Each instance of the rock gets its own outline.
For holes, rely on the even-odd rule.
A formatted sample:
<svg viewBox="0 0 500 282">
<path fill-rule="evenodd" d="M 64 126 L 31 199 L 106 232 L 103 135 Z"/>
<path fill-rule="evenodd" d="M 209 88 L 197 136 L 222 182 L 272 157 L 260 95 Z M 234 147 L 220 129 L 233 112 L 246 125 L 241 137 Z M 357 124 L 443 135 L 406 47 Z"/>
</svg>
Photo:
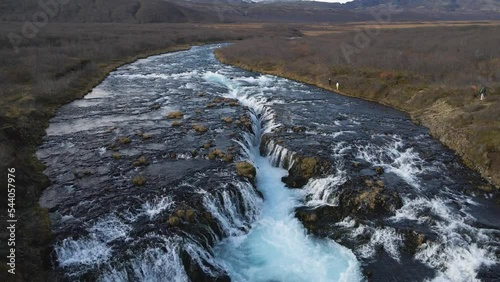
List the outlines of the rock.
<svg viewBox="0 0 500 282">
<path fill-rule="evenodd" d="M 161 108 L 161 105 L 159 104 L 155 104 L 151 106 L 150 109 L 153 110 L 157 110 Z"/>
<path fill-rule="evenodd" d="M 330 168 L 329 162 L 325 160 L 321 160 L 315 157 L 297 157 L 294 161 L 294 165 L 289 169 L 289 175 L 282 178 L 282 181 L 287 184 L 291 188 L 299 188 L 303 186 L 308 182 L 310 178 L 322 175 L 327 173 Z"/>
<path fill-rule="evenodd" d="M 217 158 L 222 158 L 226 155 L 225 154 L 222 150 L 218 149 L 216 149 L 212 150 L 208 155 L 208 159 L 210 160 L 213 160 Z"/>
<path fill-rule="evenodd" d="M 122 159 L 121 158 L 121 154 L 117 152 L 116 152 L 112 154 L 112 157 L 116 160 Z"/>
<path fill-rule="evenodd" d="M 381 180 L 377 180 L 375 183 L 377 186 L 383 188 L 385 186 L 383 181 Z"/>
<path fill-rule="evenodd" d="M 251 164 L 247 162 L 240 162 L 236 164 L 237 175 L 250 179 L 254 179 L 256 175 L 256 171 L 255 167 Z"/>
<path fill-rule="evenodd" d="M 234 160 L 234 156 L 231 154 L 226 154 L 223 159 L 224 161 L 228 162 L 232 162 Z"/>
<path fill-rule="evenodd" d="M 180 254 L 181 259 L 189 281 L 206 282 L 229 282 L 231 281 L 230 277 L 223 273 L 219 273 L 216 269 L 211 269 L 214 267 L 209 266 L 203 266 L 203 268 L 200 266 L 198 260 L 192 258 L 189 253 L 183 250 Z M 216 277 L 211 276 L 216 273 Z M 206 271 L 207 267 L 208 267 L 209 271 Z"/>
<path fill-rule="evenodd" d="M 142 176 L 138 175 L 140 176 L 137 176 L 132 179 L 132 183 L 136 186 L 142 186 L 146 183 L 146 179 Z"/>
<path fill-rule="evenodd" d="M 232 117 L 226 117 L 221 119 L 226 123 L 232 123 L 233 120 Z"/>
<path fill-rule="evenodd" d="M 375 171 L 378 175 L 382 175 L 384 172 L 384 168 L 379 166 L 377 166 L 376 168 L 375 166 Z"/>
<path fill-rule="evenodd" d="M 152 138 L 152 134 L 143 134 L 142 136 L 143 140 L 148 140 Z"/>
<path fill-rule="evenodd" d="M 176 121 L 172 122 L 171 126 L 174 127 L 179 127 L 183 125 L 183 122 L 179 121 Z"/>
<path fill-rule="evenodd" d="M 148 159 L 147 161 L 146 157 L 142 156 L 135 161 L 133 163 L 134 166 L 144 166 L 149 164 Z"/>
<path fill-rule="evenodd" d="M 185 212 L 185 220 L 191 223 L 195 222 L 196 215 L 194 210 L 190 209 L 187 209 Z"/>
<path fill-rule="evenodd" d="M 181 119 L 185 116 L 184 115 L 181 111 L 173 111 L 175 112 L 171 112 L 167 114 L 167 119 Z"/>
<path fill-rule="evenodd" d="M 341 192 L 339 196 L 339 207 L 341 210 L 343 216 L 356 215 L 362 217 L 372 218 L 386 215 L 393 214 L 395 210 L 401 207 L 402 203 L 401 199 L 397 193 L 380 187 L 356 188 L 357 186 L 347 187 L 351 184 L 345 184 L 338 188 Z"/>
<path fill-rule="evenodd" d="M 306 131 L 306 127 L 302 126 L 294 126 L 293 128 L 292 126 L 292 131 L 298 133 L 298 132 L 302 132 Z"/>
<path fill-rule="evenodd" d="M 196 132 L 203 133 L 207 131 L 208 130 L 205 126 L 199 125 L 193 125 L 192 127 Z"/>
<path fill-rule="evenodd" d="M 131 143 L 131 139 L 128 137 L 119 137 L 118 140 L 119 143 L 122 144 L 129 144 Z"/>
<path fill-rule="evenodd" d="M 425 235 L 418 232 L 414 230 L 407 230 L 403 232 L 404 234 L 405 239 L 404 243 L 405 249 L 409 252 L 413 254 L 417 252 L 418 248 L 422 245 L 427 242 L 427 238 Z"/>
<path fill-rule="evenodd" d="M 170 226 L 178 226 L 180 224 L 180 220 L 179 217 L 175 216 L 170 216 L 168 220 L 169 221 L 167 221 Z"/>
<path fill-rule="evenodd" d="M 176 211 L 175 215 L 179 218 L 184 218 L 185 216 L 185 211 L 184 209 L 180 209 Z"/>
<path fill-rule="evenodd" d="M 240 117 L 240 123 L 244 125 L 247 129 L 251 131 L 252 129 L 252 125 L 251 121 L 249 117 L 245 115 L 245 116 Z"/>
</svg>

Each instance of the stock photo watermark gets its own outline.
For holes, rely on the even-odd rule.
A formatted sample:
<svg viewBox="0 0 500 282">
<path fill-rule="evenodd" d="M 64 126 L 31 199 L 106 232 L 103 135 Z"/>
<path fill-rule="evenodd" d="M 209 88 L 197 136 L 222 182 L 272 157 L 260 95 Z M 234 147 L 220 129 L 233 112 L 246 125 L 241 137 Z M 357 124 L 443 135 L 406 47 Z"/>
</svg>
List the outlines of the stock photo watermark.
<svg viewBox="0 0 500 282">
<path fill-rule="evenodd" d="M 7 221 L 6 219 L 8 233 L 7 246 L 8 246 L 7 263 L 7 270 L 9 274 L 16 274 L 16 226 L 17 222 L 16 209 L 16 170 L 15 168 L 7 168 L 7 189 L 8 194 L 7 203 Z"/>
<path fill-rule="evenodd" d="M 35 38 L 39 34 L 40 30 L 46 26 L 49 22 L 52 19 L 58 15 L 62 7 L 70 2 L 70 0 L 38 0 L 38 9 L 31 17 L 31 19 L 26 19 L 21 28 L 20 32 L 10 32 L 7 36 L 15 53 L 19 53 L 19 47 L 25 40 L 29 40 Z"/>
</svg>

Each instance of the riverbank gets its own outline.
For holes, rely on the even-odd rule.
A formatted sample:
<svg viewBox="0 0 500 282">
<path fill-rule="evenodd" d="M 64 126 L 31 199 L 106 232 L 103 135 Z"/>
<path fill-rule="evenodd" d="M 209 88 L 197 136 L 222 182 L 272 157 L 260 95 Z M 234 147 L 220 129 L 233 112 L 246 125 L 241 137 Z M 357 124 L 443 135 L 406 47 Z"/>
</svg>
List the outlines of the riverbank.
<svg viewBox="0 0 500 282">
<path fill-rule="evenodd" d="M 258 39 L 243 41 L 215 52 L 218 59 L 224 63 L 252 71 L 275 75 L 314 85 L 337 93 L 380 103 L 408 113 L 415 123 L 428 127 L 432 135 L 460 155 L 465 164 L 478 172 L 493 185 L 500 187 L 500 118 L 497 110 L 500 105 L 500 85 L 495 75 L 495 69 L 499 67 L 498 51 L 486 48 L 498 40 L 498 35 L 495 35 L 496 27 L 488 28 L 471 26 L 464 27 L 439 27 L 413 28 L 382 31 L 378 38 L 373 40 L 369 48 L 362 49 L 347 63 L 339 47 L 343 43 L 352 41 L 356 33 L 348 32 L 335 35 L 302 37 L 298 39 Z M 471 85 L 478 85 L 482 83 L 488 87 L 489 94 L 485 100 L 481 101 L 477 93 L 470 89 Z M 493 187 L 476 187 L 486 192 L 491 192 Z M 480 50 L 481 56 L 477 59 L 473 50 Z M 335 89 L 337 80 L 340 84 L 340 91 Z M 462 42 L 458 43 L 451 38 L 461 38 Z M 416 38 L 425 38 L 425 40 L 413 40 Z M 333 81 L 329 85 L 329 77 Z"/>
</svg>

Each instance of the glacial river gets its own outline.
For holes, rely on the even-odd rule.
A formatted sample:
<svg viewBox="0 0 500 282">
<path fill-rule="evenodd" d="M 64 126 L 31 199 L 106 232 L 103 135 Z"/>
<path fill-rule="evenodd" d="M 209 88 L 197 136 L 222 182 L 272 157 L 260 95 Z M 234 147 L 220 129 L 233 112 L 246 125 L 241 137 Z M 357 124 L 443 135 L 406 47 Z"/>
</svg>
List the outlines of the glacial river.
<svg viewBox="0 0 500 282">
<path fill-rule="evenodd" d="M 413 124 L 406 115 L 381 105 L 346 97 L 286 79 L 253 73 L 219 63 L 212 53 L 219 45 L 208 45 L 184 51 L 155 56 L 120 67 L 84 98 L 62 107 L 51 121 L 43 144 L 38 148 L 37 155 L 47 166 L 46 172 L 52 183 L 40 200 L 42 206 L 49 208 L 55 238 L 53 244 L 53 268 L 69 280 L 116 281 L 383 281 L 498 281 L 500 277 L 500 206 L 491 195 L 476 188 L 488 184 L 474 172 L 466 168 L 455 154 L 430 137 L 427 129 Z M 294 168 L 305 169 L 304 165 L 295 163 L 301 157 L 317 157 L 323 165 L 301 188 L 290 188 L 283 181 Z M 255 180 L 237 176 L 235 162 L 250 162 L 256 169 Z M 295 213 L 302 209 L 312 215 L 300 221 Z M 183 112 L 181 117 L 170 119 L 166 116 L 173 111 Z"/>
</svg>

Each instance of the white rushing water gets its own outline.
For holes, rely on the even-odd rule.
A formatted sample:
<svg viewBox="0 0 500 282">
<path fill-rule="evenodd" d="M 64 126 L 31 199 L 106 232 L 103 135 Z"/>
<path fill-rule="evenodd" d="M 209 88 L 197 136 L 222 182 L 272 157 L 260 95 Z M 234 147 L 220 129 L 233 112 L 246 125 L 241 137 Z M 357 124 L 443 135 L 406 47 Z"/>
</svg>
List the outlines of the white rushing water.
<svg viewBox="0 0 500 282">
<path fill-rule="evenodd" d="M 294 217 L 294 208 L 299 205 L 301 193 L 287 188 L 280 179 L 288 173 L 285 169 L 272 164 L 283 165 L 288 154 L 282 149 L 274 150 L 273 154 L 268 157 L 261 156 L 259 151 L 260 135 L 264 132 L 268 132 L 276 126 L 273 122 L 271 112 L 257 95 L 252 95 L 223 75 L 209 72 L 204 76 L 207 81 L 227 86 L 229 97 L 239 99 L 242 104 L 248 107 L 257 115 L 253 115 L 255 135 L 246 135 L 247 144 L 242 144 L 251 162 L 257 169 L 256 183 L 259 190 L 264 195 L 264 201 L 260 217 L 252 226 L 249 233 L 238 233 L 223 240 L 215 249 L 216 259 L 228 272 L 233 281 L 360 281 L 362 277 L 359 264 L 354 254 L 348 249 L 329 239 L 320 239 L 309 236 L 301 223 Z"/>
<path fill-rule="evenodd" d="M 374 133 L 368 129 L 377 117 L 363 116 L 362 107 L 352 109 L 346 106 L 357 101 L 347 98 L 331 101 L 318 94 L 318 89 L 277 77 L 251 74 L 217 63 L 212 53 L 213 45 L 141 60 L 110 76 L 119 79 L 115 91 L 108 91 L 110 86 L 96 88 L 85 100 L 75 102 L 77 106 L 88 108 L 114 99 L 123 93 L 152 91 L 161 86 L 161 96 L 153 101 L 145 100 L 163 105 L 153 117 L 148 110 L 109 116 L 91 115 L 52 123 L 47 133 L 52 139 L 74 131 L 80 134 L 106 126 L 116 126 L 124 122 L 160 122 L 166 113 L 179 109 L 171 95 L 177 91 L 204 92 L 207 96 L 235 98 L 249 108 L 254 134 L 246 133 L 237 142 L 245 156 L 257 169 L 256 184 L 263 197 L 264 201 L 249 182 L 233 178 L 210 191 L 198 184 L 182 183 L 176 189 L 188 188 L 202 197 L 201 204 L 222 232 L 208 230 L 205 238 L 198 240 L 188 233 L 174 234 L 162 228 L 167 217 L 175 212 L 180 202 L 165 191 L 148 197 L 142 190 L 130 201 L 136 204 L 120 212 L 110 212 L 85 221 L 77 211 L 101 207 L 94 197 L 85 198 L 61 217 L 61 223 L 82 228 L 85 232 L 78 236 L 68 236 L 58 241 L 54 247 L 58 264 L 70 279 L 76 280 L 91 272 L 97 281 L 189 281 L 184 260 L 187 254 L 200 268 L 203 273 L 215 278 L 227 273 L 233 281 L 363 281 L 361 268 L 382 257 L 382 263 L 395 263 L 388 269 L 379 269 L 385 274 L 401 275 L 410 272 L 405 278 L 425 267 L 430 271 L 420 280 L 439 281 L 480 281 L 479 270 L 498 265 L 498 228 L 480 224 L 479 215 L 473 209 L 483 204 L 456 188 L 455 173 L 443 159 L 425 156 L 428 135 L 407 134 L 396 124 L 390 134 L 380 130 Z M 375 166 L 383 168 L 387 189 L 394 180 L 403 205 L 378 221 L 364 220 L 354 215 L 334 224 L 338 231 L 357 243 L 350 250 L 330 239 L 320 239 L 310 235 L 295 216 L 295 207 L 338 206 L 343 184 L 350 182 L 353 163 L 362 163 L 372 170 Z M 262 157 L 259 147 L 262 135 L 282 126 L 278 120 L 293 134 L 283 120 L 288 119 L 294 125 L 302 119 L 308 122 L 306 132 L 311 140 L 304 140 L 304 148 L 309 146 L 308 141 L 321 141 L 325 145 L 322 154 L 332 159 L 332 174 L 312 179 L 301 189 L 288 189 L 281 180 L 291 166 L 296 147 L 270 140 Z M 405 250 L 405 229 L 417 231 L 430 236 L 412 254 Z M 69 138 L 61 142 L 57 150 L 67 153 L 78 149 L 78 140 Z M 187 160 L 193 157 L 188 152 L 176 155 L 178 160 Z M 107 154 L 106 147 L 98 146 L 95 154 Z M 144 235 L 137 236 L 137 230 L 154 227 Z M 412 269 L 408 262 L 419 264 L 420 268 Z M 314 119 L 319 113 L 324 114 L 329 118 Z M 129 107 L 128 97 L 121 107 Z M 397 120 L 384 117 L 387 123 Z M 440 148 L 428 152 L 442 153 Z"/>
</svg>

